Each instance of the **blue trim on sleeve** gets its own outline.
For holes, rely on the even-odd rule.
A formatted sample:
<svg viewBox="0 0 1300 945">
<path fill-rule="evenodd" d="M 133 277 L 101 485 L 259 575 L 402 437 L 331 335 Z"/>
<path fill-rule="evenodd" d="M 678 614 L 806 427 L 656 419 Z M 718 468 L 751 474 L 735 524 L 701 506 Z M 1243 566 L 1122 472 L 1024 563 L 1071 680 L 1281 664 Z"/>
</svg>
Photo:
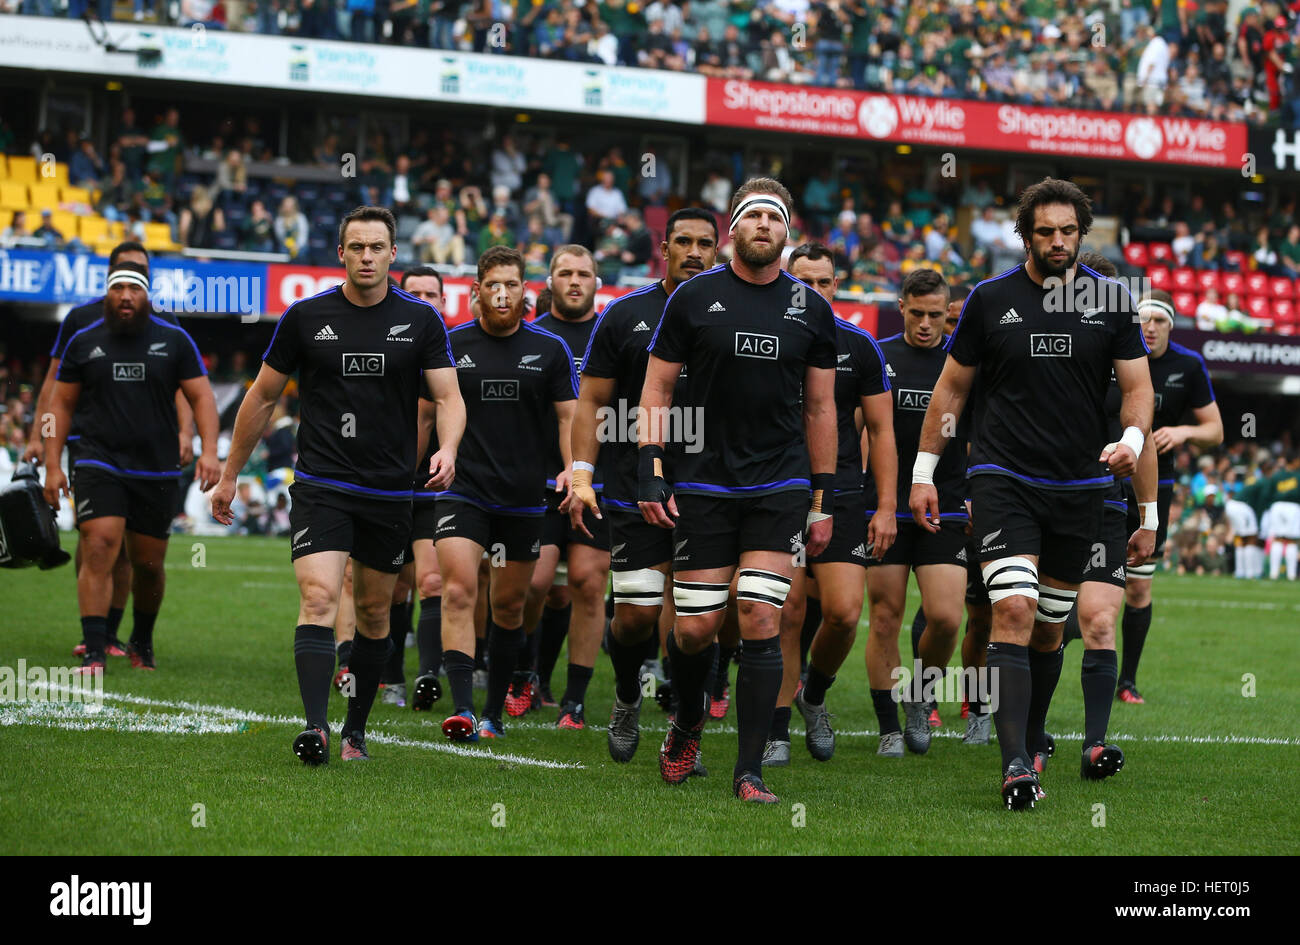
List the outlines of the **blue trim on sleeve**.
<svg viewBox="0 0 1300 945">
<path fill-rule="evenodd" d="M 1205 377 L 1206 384 L 1210 394 L 1211 402 L 1215 402 L 1215 396 L 1210 374 L 1208 367 L 1202 355 L 1193 350 L 1170 340 L 1169 347 L 1182 354 L 1192 357 L 1198 362 Z"/>
<path fill-rule="evenodd" d="M 267 347 L 262 356 L 263 363 L 269 354 L 278 336 L 278 333 L 286 318 L 296 307 L 304 302 L 320 298 L 334 292 L 339 289 L 339 286 L 335 286 L 327 290 L 321 292 L 314 296 L 298 300 L 287 307 L 278 320 L 271 339 Z"/>
<path fill-rule="evenodd" d="M 886 359 L 876 339 L 868 332 L 835 315 L 836 322 L 847 330 L 854 332 L 866 338 L 870 343 L 880 361 L 881 378 L 885 392 L 893 391 L 887 375 Z"/>
<path fill-rule="evenodd" d="M 579 382 L 572 352 L 565 341 L 559 336 L 525 321 L 521 321 L 520 326 L 528 331 L 546 336 L 555 340 L 560 344 L 567 357 L 572 388 L 575 399 L 579 396 Z"/>
</svg>

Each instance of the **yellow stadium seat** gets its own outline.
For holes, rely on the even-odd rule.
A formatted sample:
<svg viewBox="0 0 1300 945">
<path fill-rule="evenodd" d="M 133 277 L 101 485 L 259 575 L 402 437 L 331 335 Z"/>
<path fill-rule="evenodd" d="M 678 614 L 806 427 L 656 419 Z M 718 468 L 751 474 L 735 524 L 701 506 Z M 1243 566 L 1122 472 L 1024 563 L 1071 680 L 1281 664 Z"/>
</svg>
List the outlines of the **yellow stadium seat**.
<svg viewBox="0 0 1300 945">
<path fill-rule="evenodd" d="M 78 235 L 78 215 L 70 211 L 54 210 L 51 215 L 51 223 L 65 241 L 70 240 Z"/>
<path fill-rule="evenodd" d="M 7 228 L 10 224 L 12 217 L 12 211 L 5 209 L 0 209 L 0 230 Z"/>
<path fill-rule="evenodd" d="M 108 221 L 97 215 L 84 215 L 77 217 L 78 228 L 76 233 L 82 241 L 88 245 L 93 245 L 108 238 Z"/>
<path fill-rule="evenodd" d="M 144 245 L 151 250 L 172 250 L 177 246 L 172 240 L 170 226 L 165 223 L 146 223 Z"/>
<path fill-rule="evenodd" d="M 90 191 L 84 188 L 64 185 L 61 185 L 59 189 L 61 203 L 78 203 L 92 205 L 93 201 Z"/>
<path fill-rule="evenodd" d="M 38 210 L 50 209 L 55 211 L 59 206 L 59 185 L 51 183 L 36 183 L 29 186 L 29 203 L 32 208 Z"/>
<path fill-rule="evenodd" d="M 93 245 L 93 250 L 95 254 L 99 256 L 108 257 L 113 249 L 121 240 L 112 239 L 97 240 Z"/>
<path fill-rule="evenodd" d="M 8 159 L 6 155 L 0 152 L 0 179 L 6 179 L 8 176 Z"/>
<path fill-rule="evenodd" d="M 8 159 L 8 171 L 7 178 L 13 182 L 27 184 L 36 183 L 38 179 L 35 158 L 30 156 L 15 156 L 11 155 Z"/>
<path fill-rule="evenodd" d="M 27 188 L 26 184 L 10 181 L 0 181 L 0 208 L 11 210 L 24 210 L 28 208 Z"/>
<path fill-rule="evenodd" d="M 38 166 L 38 175 L 41 181 L 52 183 L 62 186 L 66 186 L 70 184 L 69 166 L 65 163 L 56 163 L 52 165 L 54 172 L 52 176 L 46 176 L 45 169 L 48 165 L 42 165 Z"/>
<path fill-rule="evenodd" d="M 108 235 L 110 239 L 116 242 L 120 242 L 124 240 L 125 228 L 124 222 L 120 221 L 111 221 L 108 225 Z"/>
</svg>

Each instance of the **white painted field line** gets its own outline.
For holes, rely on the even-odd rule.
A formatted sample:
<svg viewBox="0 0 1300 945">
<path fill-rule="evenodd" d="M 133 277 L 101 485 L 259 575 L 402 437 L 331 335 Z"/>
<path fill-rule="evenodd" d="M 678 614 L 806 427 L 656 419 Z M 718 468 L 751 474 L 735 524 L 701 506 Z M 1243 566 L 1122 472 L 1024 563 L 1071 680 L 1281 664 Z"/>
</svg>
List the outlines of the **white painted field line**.
<svg viewBox="0 0 1300 945">
<path fill-rule="evenodd" d="M 157 700 L 126 693 L 104 692 L 104 700 L 158 708 L 181 710 L 181 715 L 147 712 L 141 715 L 106 706 L 95 712 L 77 703 L 37 702 L 3 704 L 0 708 L 0 726 L 31 724 L 75 730 L 107 730 L 153 732 L 169 734 L 228 734 L 243 731 L 242 723 L 252 722 L 272 725 L 301 726 L 302 720 L 296 717 L 272 715 L 229 707 L 184 701 Z M 384 732 L 380 722 L 380 730 L 367 732 L 367 740 L 374 743 L 421 749 L 447 754 L 557 770 L 583 769 L 581 762 L 560 762 L 450 743 L 422 741 Z M 56 691 L 70 691 L 65 687 L 50 687 Z M 341 727 L 333 726 L 332 731 L 341 734 Z M 132 724 L 134 720 L 141 720 L 140 725 Z"/>
<path fill-rule="evenodd" d="M 1107 734 L 1108 740 L 1161 743 L 1212 744 L 1247 744 L 1300 746 L 1300 737 L 1263 736 L 1213 735 L 1206 736 L 1170 734 L 1152 735 L 1136 735 L 1113 731 Z M 512 728 L 530 731 L 555 730 L 553 724 L 540 722 L 511 720 L 506 723 L 507 734 Z M 737 734 L 736 725 L 716 725 L 710 722 L 705 725 L 705 735 L 711 733 L 733 735 Z M 875 730 L 845 730 L 835 729 L 836 737 L 876 737 L 880 733 Z M 931 738 L 963 739 L 964 732 L 952 730 L 945 731 L 940 730 L 931 732 Z M 641 724 L 642 733 L 667 733 L 666 723 Z M 1054 738 L 1068 740 L 1082 740 L 1084 734 L 1080 732 L 1054 733 Z M 791 733 L 800 736 L 804 731 L 792 724 Z M 400 722 L 394 724 L 421 724 L 413 721 Z M 592 725 L 595 730 L 603 730 L 603 726 Z"/>
</svg>

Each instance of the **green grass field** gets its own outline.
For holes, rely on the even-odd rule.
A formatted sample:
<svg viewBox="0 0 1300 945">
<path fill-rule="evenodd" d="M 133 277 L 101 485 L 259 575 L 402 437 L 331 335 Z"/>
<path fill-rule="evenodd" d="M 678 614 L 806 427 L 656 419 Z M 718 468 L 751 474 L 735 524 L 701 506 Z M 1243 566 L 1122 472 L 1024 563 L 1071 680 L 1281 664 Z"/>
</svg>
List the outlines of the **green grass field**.
<svg viewBox="0 0 1300 945">
<path fill-rule="evenodd" d="M 944 723 L 926 756 L 880 759 L 861 655 L 866 627 L 828 699 L 839 735 L 836 757 L 823 765 L 807 756 L 796 711 L 792 765 L 767 777 L 781 805 L 741 805 L 728 790 L 735 753 L 735 712 L 706 730 L 702 756 L 713 775 L 673 789 L 659 780 L 656 755 L 667 717 L 647 700 L 640 751 L 629 766 L 609 761 L 603 728 L 612 696 L 612 673 L 603 654 L 592 684 L 585 732 L 556 732 L 553 708 L 509 724 L 506 740 L 483 746 L 450 746 L 439 730 L 444 702 L 429 717 L 377 704 L 370 723 L 372 763 L 343 765 L 337 759 L 321 769 L 305 769 L 289 751 L 301 710 L 291 655 L 297 600 L 285 542 L 265 539 L 205 539 L 206 567 L 193 567 L 192 538 L 171 541 L 167 596 L 156 634 L 158 673 L 133 672 L 125 659 L 109 659 L 104 710 L 93 716 L 77 705 L 0 704 L 0 744 L 8 750 L 0 774 L 0 854 L 602 853 L 1141 854 L 1292 854 L 1300 823 L 1293 792 L 1300 761 L 1300 585 L 1158 576 L 1155 616 L 1140 679 L 1147 706 L 1114 705 L 1111 732 L 1127 753 L 1127 767 L 1108 783 L 1081 782 L 1077 764 L 1083 710 L 1078 681 L 1081 647 L 1072 644 L 1049 720 L 1059 750 L 1043 781 L 1047 796 L 1032 813 L 1012 814 L 1000 809 L 998 748 L 964 746 L 958 705 L 940 704 Z M 70 665 L 79 634 L 72 568 L 0 573 L 4 610 L 0 667 Z M 330 719 L 341 723 L 344 702 L 334 695 Z M 1243 675 L 1254 675 L 1255 696 L 1243 696 Z M 408 650 L 408 684 L 416 656 Z"/>
</svg>

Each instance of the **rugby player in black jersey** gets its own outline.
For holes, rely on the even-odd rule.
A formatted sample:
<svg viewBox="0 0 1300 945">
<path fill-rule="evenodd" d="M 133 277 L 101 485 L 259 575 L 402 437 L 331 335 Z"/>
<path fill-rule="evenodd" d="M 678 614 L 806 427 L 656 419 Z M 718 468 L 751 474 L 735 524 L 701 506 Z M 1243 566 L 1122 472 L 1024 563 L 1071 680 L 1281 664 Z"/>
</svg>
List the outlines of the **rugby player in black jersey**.
<svg viewBox="0 0 1300 945">
<path fill-rule="evenodd" d="M 544 599 L 550 596 L 549 619 L 543 621 L 538 646 L 539 674 L 548 686 L 566 628 L 561 618 L 567 609 L 568 661 L 565 690 L 560 698 L 556 727 L 577 730 L 585 728 L 585 698 L 605 628 L 605 596 L 610 564 L 608 526 L 592 513 L 584 513 L 584 528 L 573 528 L 563 506 L 568 485 L 558 486 L 559 473 L 564 470 L 556 438 L 548 436 L 546 476 L 548 506 L 542 540 L 543 551 L 532 578 L 527 618 L 537 619 Z M 596 323 L 594 297 L 601 284 L 593 255 L 586 247 L 571 243 L 558 248 L 552 257 L 547 284 L 552 296 L 550 311 L 539 315 L 533 324 L 564 339 L 579 367 Z M 532 703 L 531 665 L 521 666 L 511 685 L 510 714 L 521 715 Z M 595 459 L 594 489 L 601 490 L 604 459 Z M 555 586 L 561 560 L 567 587 Z"/>
<path fill-rule="evenodd" d="M 434 543 L 436 502 L 434 493 L 425 487 L 429 463 L 438 448 L 436 429 L 435 405 L 427 388 L 422 390 L 418 416 L 421 440 L 427 442 L 415 470 L 413 506 L 412 549 L 414 568 L 413 585 L 419 604 L 419 615 L 416 627 L 416 640 L 419 665 L 410 701 L 414 711 L 428 711 L 441 696 L 439 677 L 442 664 L 441 623 L 441 580 Z M 442 275 L 431 266 L 416 266 L 402 274 L 402 288 L 441 312 L 444 302 Z"/>
<path fill-rule="evenodd" d="M 49 404 L 62 358 L 72 336 L 104 316 L 104 298 L 100 297 L 70 310 L 61 323 L 50 353 L 50 361 L 39 393 L 32 426 L 22 460 L 41 464 L 44 459 L 43 430 L 48 429 Z M 106 651 L 109 656 L 126 656 L 126 646 L 117 636 L 131 587 L 132 571 L 124 543 L 112 571 L 113 592 L 108 614 L 108 640 Z M 183 468 L 193 462 L 194 427 L 192 411 L 183 391 L 177 390 L 176 405 L 178 419 L 180 464 Z M 119 261 L 136 263 L 149 270 L 148 251 L 139 242 L 127 241 L 116 245 L 110 252 L 108 270 L 112 270 Z M 78 418 L 74 415 L 72 429 L 67 438 L 69 480 L 75 497 L 77 444 L 79 440 Z M 180 324 L 172 312 L 155 312 L 154 316 L 175 325 Z M 82 555 L 80 537 L 74 559 L 74 568 L 79 574 Z M 73 650 L 74 655 L 85 655 L 85 643 L 83 639 Z"/>
<path fill-rule="evenodd" d="M 455 710 L 441 725 L 446 736 L 459 742 L 503 736 L 502 717 L 506 696 L 526 635 L 523 628 L 525 599 L 540 549 L 545 508 L 545 459 L 555 430 L 546 421 L 553 407 L 558 420 L 562 466 L 556 479 L 567 487 L 570 433 L 577 386 L 572 354 L 561 338 L 523 321 L 524 267 L 521 255 L 511 248 L 494 247 L 478 258 L 478 276 L 472 288 L 479 300 L 479 317 L 449 332 L 458 383 L 470 418 L 459 456 L 456 485 L 437 492 L 435 539 L 443 585 L 443 661 Z M 485 551 L 489 557 L 488 686 L 482 721 L 475 717 L 472 698 L 475 635 L 474 612 L 479 590 L 479 570 Z"/>
<path fill-rule="evenodd" d="M 782 676 L 778 621 L 793 573 L 793 556 L 806 546 L 808 556 L 820 555 L 831 541 L 836 459 L 835 322 L 828 302 L 780 269 L 792 200 L 785 187 L 771 178 L 755 178 L 738 188 L 730 203 L 734 261 L 699 274 L 675 289 L 652 340 L 640 407 L 648 421 L 639 433 L 638 504 L 648 523 L 674 529 L 674 597 L 678 619 L 667 644 L 679 707 L 660 752 L 660 775 L 670 783 L 682 783 L 694 769 L 706 707 L 705 681 L 713 661 L 713 645 L 727 605 L 731 579 L 739 564 L 737 595 L 742 647 L 735 696 L 740 743 L 732 790 L 744 801 L 776 803 L 761 779 L 761 759 Z M 665 421 L 682 365 L 687 364 L 687 403 L 701 409 L 704 429 L 699 452 L 676 452 L 670 486 L 664 464 Z"/>
<path fill-rule="evenodd" d="M 866 658 L 872 701 L 881 732 L 878 755 L 902 758 L 905 748 L 920 755 L 929 750 L 934 675 L 943 675 L 956 645 L 966 579 L 965 422 L 951 422 L 933 478 L 940 505 L 938 530 L 922 529 L 900 510 L 897 541 L 882 560 L 868 562 L 867 589 L 870 605 L 870 624 Z M 931 393 L 947 359 L 944 329 L 948 306 L 948 287 L 942 276 L 932 270 L 918 269 L 909 274 L 902 284 L 899 301 L 904 331 L 881 341 L 891 385 L 899 467 L 913 467 Z M 921 673 L 909 668 L 910 685 L 898 686 L 900 659 L 898 639 L 910 572 L 914 570 L 925 616 L 924 631 L 915 650 Z M 899 496 L 888 496 L 890 508 L 905 501 L 912 488 L 909 482 L 899 484 Z M 906 717 L 906 729 L 900 733 L 897 701 L 903 701 Z M 868 485 L 868 509 L 875 508 L 880 496 Z"/>
<path fill-rule="evenodd" d="M 572 500 L 568 507 L 571 529 L 581 534 L 592 516 L 608 522 L 615 609 L 608 646 L 615 677 L 615 699 L 608 728 L 608 749 L 615 762 L 630 762 L 639 742 L 639 718 L 642 702 L 641 666 L 650 640 L 655 639 L 660 616 L 665 607 L 664 586 L 672 561 L 672 533 L 646 523 L 637 507 L 637 446 L 630 422 L 635 420 L 649 356 L 646 350 L 669 297 L 677 287 L 700 272 L 713 267 L 718 247 L 718 228 L 713 214 L 698 208 L 681 208 L 669 218 L 661 251 L 666 263 L 666 277 L 607 303 L 593 329 L 581 368 L 579 400 L 574 420 Z M 593 481 L 602 442 L 605 450 L 603 494 L 597 495 Z M 679 380 L 673 399 L 684 411 L 685 381 Z M 682 449 L 682 442 L 672 442 L 668 449 Z"/>
<path fill-rule="evenodd" d="M 1069 614 L 1102 523 L 1103 493 L 1116 476 L 1132 475 L 1149 426 L 1153 401 L 1145 347 L 1128 293 L 1109 294 L 1109 302 L 1084 310 L 1056 304 L 1076 280 L 1096 279 L 1075 269 L 1080 241 L 1092 223 L 1090 200 L 1071 182 L 1047 178 L 1022 193 L 1015 220 L 1029 256 L 1024 264 L 979 284 L 968 298 L 925 417 L 912 478 L 910 506 L 918 526 L 939 533 L 941 505 L 932 480 L 946 440 L 944 427 L 960 417 L 977 370 L 980 374 L 979 399 L 968 468 L 974 531 L 979 540 L 981 565 L 994 611 L 987 663 L 990 674 L 996 669 L 998 706 L 994 713 L 1003 765 L 1002 799 L 1009 809 L 1032 807 L 1040 793 L 1026 738 L 1031 718 L 1046 714 L 1053 668 L 1059 677 L 1059 653 L 1039 649 Z M 1122 393 L 1121 415 L 1124 432 L 1117 444 L 1107 443 L 1104 401 L 1112 366 Z"/>
<path fill-rule="evenodd" d="M 831 544 L 819 555 L 809 557 L 795 567 L 790 591 L 781 614 L 783 682 L 764 752 L 764 766 L 785 766 L 790 760 L 789 718 L 792 701 L 805 721 L 805 744 L 813 759 L 827 762 L 833 755 L 836 741 L 825 704 L 826 693 L 852 647 L 862 609 L 868 557 L 879 558 L 889 552 L 897 531 L 893 498 L 896 493 L 898 464 L 890 392 L 883 355 L 872 336 L 837 316 L 835 323 L 837 354 L 835 389 L 838 453 L 835 480 L 835 519 Z M 804 243 L 794 250 L 786 262 L 786 271 L 832 303 L 838 285 L 832 250 L 820 243 Z M 821 617 L 810 646 L 806 681 L 797 688 L 800 672 L 799 652 L 807 599 L 815 588 Z M 870 504 L 864 498 L 862 428 L 868 433 L 868 455 L 872 471 L 870 493 L 883 492 L 891 501 Z"/>
<path fill-rule="evenodd" d="M 1224 429 L 1207 368 L 1199 354 L 1170 340 L 1175 314 L 1172 296 L 1160 289 L 1144 293 L 1138 304 L 1144 338 L 1151 352 L 1149 362 L 1156 403 L 1151 437 L 1158 452 L 1157 533 L 1154 554 L 1145 564 L 1128 569 L 1122 623 L 1122 657 L 1118 677 L 1117 698 L 1132 705 L 1145 702 L 1136 686 L 1137 670 L 1152 620 L 1151 583 L 1157 563 L 1164 553 L 1175 476 L 1174 461 L 1177 448 L 1188 442 L 1206 450 L 1223 443 Z M 1136 529 L 1146 516 L 1130 485 L 1126 489 L 1130 532 Z M 1183 424 L 1189 411 L 1194 423 Z"/>
<path fill-rule="evenodd" d="M 291 305 L 280 318 L 256 378 L 239 409 L 226 466 L 212 499 L 214 518 L 229 525 L 236 479 L 262 432 L 291 374 L 298 373 L 301 411 L 295 480 L 291 488 L 291 554 L 301 599 L 293 650 L 307 727 L 294 741 L 294 753 L 308 766 L 328 762 L 328 698 L 335 657 L 333 633 L 345 565 L 351 557 L 357 627 L 348 666 L 355 680 L 343 726 L 341 756 L 344 761 L 369 759 L 363 731 L 390 651 L 389 614 L 394 586 L 410 539 L 412 516 L 411 474 L 417 459 L 417 417 L 420 386 L 427 383 L 436 402 L 439 448 L 429 467 L 430 485 L 444 489 L 456 475 L 455 461 L 466 419 L 445 329 L 432 307 L 389 283 L 388 270 L 395 256 L 395 221 L 389 209 L 359 206 L 341 219 L 337 252 L 347 274 L 341 285 Z"/>
<path fill-rule="evenodd" d="M 78 575 L 78 598 L 85 649 L 82 672 L 102 673 L 105 668 L 113 569 L 123 543 L 132 565 L 135 621 L 127 652 L 134 667 L 155 670 L 153 634 L 165 587 L 164 563 L 171 522 L 178 505 L 180 470 L 179 435 L 175 399 L 181 390 L 198 422 L 203 448 L 196 467 L 196 478 L 204 492 L 213 486 L 220 472 L 216 457 L 218 420 L 213 396 L 200 355 L 190 336 L 177 326 L 153 316 L 149 298 L 149 273 L 143 264 L 120 261 L 109 273 L 100 318 L 72 336 L 63 350 L 57 380 L 48 402 L 53 421 L 45 452 L 45 498 L 56 507 L 61 493 L 71 494 L 61 466 L 62 452 L 75 415 L 81 437 L 73 460 L 76 479 L 76 516 L 84 547 L 82 567 Z"/>
<path fill-rule="evenodd" d="M 1156 536 L 1154 514 L 1130 535 L 1123 485 L 1118 481 L 1111 484 L 1104 499 L 1103 527 L 1085 571 L 1075 605 L 1062 629 L 1064 642 L 1079 636 L 1085 641 L 1081 667 L 1081 684 L 1084 700 L 1083 778 L 1098 780 L 1116 774 L 1124 765 L 1123 751 L 1117 746 L 1105 744 L 1116 680 L 1115 629 L 1124 596 L 1126 567 L 1140 566 L 1153 551 Z M 1141 502 L 1154 511 L 1156 492 L 1156 449 L 1149 434 L 1131 481 Z M 1055 740 L 1045 732 L 1045 718 L 1032 718 L 1027 742 L 1034 755 L 1034 769 L 1041 774 L 1055 750 Z M 1115 442 L 1122 434 L 1119 412 L 1122 398 L 1113 373 L 1104 403 L 1110 439 Z M 1077 259 L 1080 273 L 1114 279 L 1118 270 L 1099 253 L 1084 252 Z M 1044 642 L 1050 647 L 1056 641 L 1049 637 Z M 1117 282 L 1114 291 L 1122 291 Z"/>
</svg>

